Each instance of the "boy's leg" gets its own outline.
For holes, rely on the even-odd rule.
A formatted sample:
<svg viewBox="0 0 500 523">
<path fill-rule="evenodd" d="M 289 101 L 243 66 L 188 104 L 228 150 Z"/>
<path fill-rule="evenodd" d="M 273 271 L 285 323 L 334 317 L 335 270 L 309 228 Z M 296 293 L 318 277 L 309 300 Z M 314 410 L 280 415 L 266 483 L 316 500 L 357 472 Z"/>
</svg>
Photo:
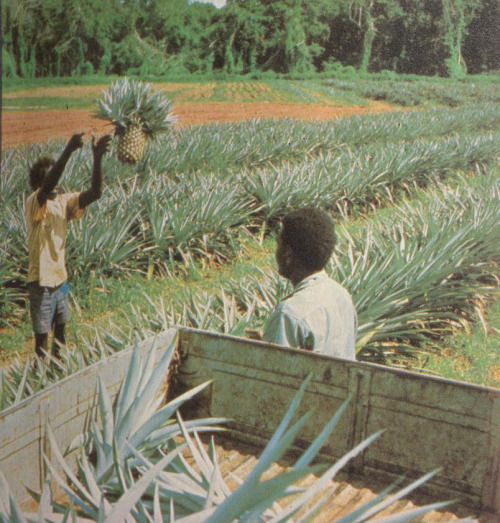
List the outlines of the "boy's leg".
<svg viewBox="0 0 500 523">
<path fill-rule="evenodd" d="M 57 288 L 55 302 L 54 323 L 54 337 L 52 347 L 52 353 L 55 357 L 59 357 L 60 347 L 65 344 L 65 324 L 70 320 L 69 297 L 69 286 L 67 282 L 65 282 Z"/>
<path fill-rule="evenodd" d="M 60 350 L 61 346 L 65 345 L 65 323 L 56 323 L 54 326 L 54 333 L 52 347 L 52 353 L 55 358 L 59 358 Z"/>
<path fill-rule="evenodd" d="M 30 312 L 35 340 L 35 352 L 38 357 L 44 357 L 44 351 L 47 351 L 47 340 L 51 325 L 53 316 L 52 295 L 50 289 L 41 286 L 36 282 L 32 282 L 28 284 L 30 307 Z"/>
<path fill-rule="evenodd" d="M 39 358 L 43 358 L 44 356 L 44 352 L 47 352 L 47 344 L 48 334 L 46 333 L 35 333 L 35 353 Z"/>
</svg>

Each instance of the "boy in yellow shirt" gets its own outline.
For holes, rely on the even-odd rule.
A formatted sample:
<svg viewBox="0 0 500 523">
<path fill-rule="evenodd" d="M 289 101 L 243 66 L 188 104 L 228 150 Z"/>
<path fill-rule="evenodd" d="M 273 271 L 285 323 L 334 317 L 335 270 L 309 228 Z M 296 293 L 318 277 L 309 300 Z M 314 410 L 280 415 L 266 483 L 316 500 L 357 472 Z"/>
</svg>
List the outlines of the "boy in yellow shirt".
<svg viewBox="0 0 500 523">
<path fill-rule="evenodd" d="M 57 358 L 60 344 L 65 344 L 65 326 L 69 319 L 69 290 L 65 260 L 67 222 L 72 219 L 82 218 L 86 207 L 101 196 L 102 186 L 102 157 L 109 149 L 111 136 L 105 135 L 96 142 L 92 138 L 92 147 L 94 159 L 91 188 L 83 192 L 57 193 L 57 184 L 72 153 L 83 146 L 83 132 L 72 136 L 57 161 L 48 156 L 41 157 L 30 169 L 30 184 L 33 192 L 26 201 L 25 214 L 27 226 L 27 235 L 29 266 L 27 279 L 30 303 L 30 311 L 35 339 L 35 353 L 41 358 L 47 350 L 48 333 L 54 328 L 53 353 Z"/>
</svg>

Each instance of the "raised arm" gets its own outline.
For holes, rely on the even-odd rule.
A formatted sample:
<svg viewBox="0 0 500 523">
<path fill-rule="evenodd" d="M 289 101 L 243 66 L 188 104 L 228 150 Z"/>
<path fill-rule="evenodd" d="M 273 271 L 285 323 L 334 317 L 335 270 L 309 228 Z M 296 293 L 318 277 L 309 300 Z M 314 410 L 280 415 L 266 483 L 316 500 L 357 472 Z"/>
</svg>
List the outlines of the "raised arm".
<svg viewBox="0 0 500 523">
<path fill-rule="evenodd" d="M 44 178 L 39 191 L 37 195 L 37 199 L 40 206 L 43 206 L 46 202 L 51 193 L 57 185 L 69 159 L 72 153 L 83 146 L 83 138 L 84 132 L 75 134 L 71 137 L 62 153 L 56 162 Z"/>
<path fill-rule="evenodd" d="M 92 146 L 94 158 L 93 171 L 92 176 L 91 187 L 87 190 L 81 193 L 79 197 L 79 207 L 82 209 L 86 207 L 93 202 L 100 198 L 102 191 L 102 158 L 105 153 L 109 151 L 111 139 L 111 135 L 105 135 L 100 138 L 96 144 L 94 137 L 92 139 Z"/>
</svg>

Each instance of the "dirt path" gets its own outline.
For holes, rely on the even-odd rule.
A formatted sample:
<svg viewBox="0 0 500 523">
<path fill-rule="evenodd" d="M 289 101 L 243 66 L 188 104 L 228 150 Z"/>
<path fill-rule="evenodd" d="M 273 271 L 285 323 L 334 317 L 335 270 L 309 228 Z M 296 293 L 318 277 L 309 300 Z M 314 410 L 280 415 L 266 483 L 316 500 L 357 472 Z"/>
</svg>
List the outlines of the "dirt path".
<svg viewBox="0 0 500 523">
<path fill-rule="evenodd" d="M 378 101 L 368 106 L 353 106 L 349 107 L 306 104 L 289 104 L 258 102 L 250 103 L 211 102 L 213 103 L 189 103 L 177 104 L 174 111 L 178 118 L 178 125 L 197 125 L 212 122 L 232 122 L 253 119 L 289 118 L 322 121 L 359 114 L 380 113 L 395 110 L 389 105 Z M 71 134 L 84 130 L 88 132 L 93 131 L 100 135 L 111 130 L 109 122 L 92 117 L 92 110 L 70 109 L 68 110 L 22 111 L 2 111 L 2 147 L 44 142 L 56 138 L 68 138 Z"/>
</svg>

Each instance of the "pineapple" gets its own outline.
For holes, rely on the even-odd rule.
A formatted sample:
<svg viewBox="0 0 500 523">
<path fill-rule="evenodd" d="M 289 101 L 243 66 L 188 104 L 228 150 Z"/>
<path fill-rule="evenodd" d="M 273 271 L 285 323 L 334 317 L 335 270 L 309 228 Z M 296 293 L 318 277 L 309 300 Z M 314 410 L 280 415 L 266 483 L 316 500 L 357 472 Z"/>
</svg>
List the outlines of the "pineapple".
<svg viewBox="0 0 500 523">
<path fill-rule="evenodd" d="M 107 91 L 103 91 L 102 96 L 97 100 L 98 110 L 95 116 L 110 120 L 115 127 L 115 134 L 118 138 L 118 159 L 125 163 L 137 163 L 141 158 L 148 138 L 154 137 L 161 133 L 166 132 L 176 119 L 171 113 L 172 103 L 161 91 L 153 90 L 151 84 L 124 78 L 111 84 Z"/>
<path fill-rule="evenodd" d="M 133 117 L 130 121 L 129 125 L 125 127 L 118 125 L 115 129 L 115 135 L 118 136 L 118 157 L 121 162 L 134 164 L 141 159 L 146 143 L 146 134 L 143 129 L 143 126 L 139 118 Z"/>
</svg>

